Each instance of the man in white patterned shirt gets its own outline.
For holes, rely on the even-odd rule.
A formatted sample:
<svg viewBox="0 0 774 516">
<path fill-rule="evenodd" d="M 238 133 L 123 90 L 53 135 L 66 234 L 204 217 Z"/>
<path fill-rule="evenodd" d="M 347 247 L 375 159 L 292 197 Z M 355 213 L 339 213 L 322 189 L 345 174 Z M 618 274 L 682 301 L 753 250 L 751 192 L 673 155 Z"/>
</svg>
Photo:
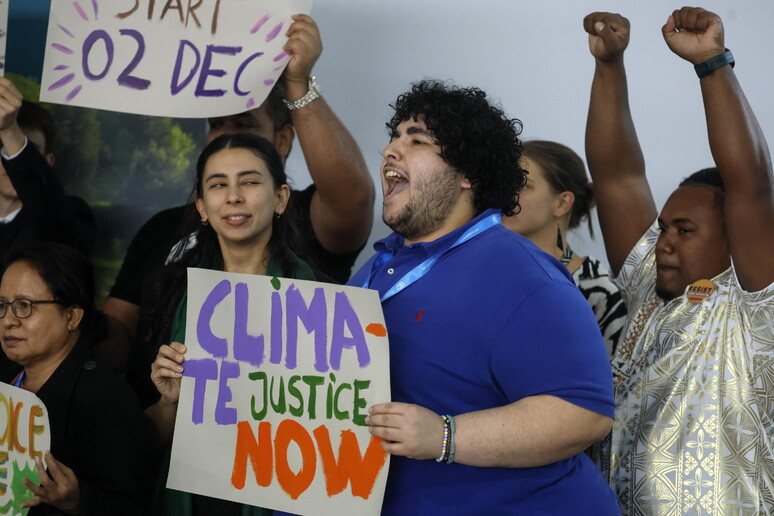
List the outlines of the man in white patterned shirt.
<svg viewBox="0 0 774 516">
<path fill-rule="evenodd" d="M 645 174 L 644 162 L 629 109 L 623 54 L 629 39 L 629 21 L 616 14 L 592 13 L 583 22 L 596 63 L 586 133 L 587 157 L 597 196 L 600 221 L 610 264 L 629 309 L 628 324 L 613 360 L 617 417 L 610 438 L 609 477 L 624 514 L 774 514 L 774 248 L 774 213 L 772 169 L 766 141 L 733 71 L 733 55 L 725 48 L 722 22 L 718 16 L 699 8 L 685 8 L 675 11 L 661 30 L 668 46 L 677 55 L 695 65 L 704 102 L 710 146 L 717 168 L 700 171 L 682 182 L 658 215 Z"/>
</svg>

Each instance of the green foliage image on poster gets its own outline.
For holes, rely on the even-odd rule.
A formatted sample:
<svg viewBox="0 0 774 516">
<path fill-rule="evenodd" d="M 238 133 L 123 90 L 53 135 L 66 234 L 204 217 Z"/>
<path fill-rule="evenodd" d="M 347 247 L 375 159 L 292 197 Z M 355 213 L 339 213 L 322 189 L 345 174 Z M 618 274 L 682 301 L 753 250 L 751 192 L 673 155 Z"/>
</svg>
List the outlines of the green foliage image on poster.
<svg viewBox="0 0 774 516">
<path fill-rule="evenodd" d="M 54 119 L 57 133 L 53 148 L 56 157 L 54 170 L 63 183 L 67 194 L 81 197 L 89 204 L 97 222 L 97 240 L 91 257 L 95 266 L 98 285 L 98 302 L 104 300 L 117 274 L 129 243 L 139 227 L 158 211 L 185 203 L 191 193 L 195 161 L 204 139 L 205 123 L 199 119 L 177 119 L 145 116 L 43 103 Z M 37 80 L 9 73 L 7 77 L 12 80 L 26 100 L 38 101 L 40 91 Z"/>
</svg>

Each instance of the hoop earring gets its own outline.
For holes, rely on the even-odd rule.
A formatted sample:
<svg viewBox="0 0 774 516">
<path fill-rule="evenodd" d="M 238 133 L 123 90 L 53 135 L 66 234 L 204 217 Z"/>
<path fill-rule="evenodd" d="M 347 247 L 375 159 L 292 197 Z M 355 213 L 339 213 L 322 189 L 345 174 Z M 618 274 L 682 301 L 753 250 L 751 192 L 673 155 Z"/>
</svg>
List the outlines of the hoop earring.
<svg viewBox="0 0 774 516">
<path fill-rule="evenodd" d="M 280 219 L 282 214 L 280 213 L 276 213 L 275 211 L 274 218 L 275 220 L 279 220 Z"/>
<path fill-rule="evenodd" d="M 207 226 L 209 225 L 207 219 L 202 219 L 201 221 L 201 225 L 206 227 Z"/>
<path fill-rule="evenodd" d="M 558 247 L 560 251 L 564 251 L 564 246 L 563 242 L 562 233 L 559 225 L 557 222 L 557 247 Z"/>
</svg>

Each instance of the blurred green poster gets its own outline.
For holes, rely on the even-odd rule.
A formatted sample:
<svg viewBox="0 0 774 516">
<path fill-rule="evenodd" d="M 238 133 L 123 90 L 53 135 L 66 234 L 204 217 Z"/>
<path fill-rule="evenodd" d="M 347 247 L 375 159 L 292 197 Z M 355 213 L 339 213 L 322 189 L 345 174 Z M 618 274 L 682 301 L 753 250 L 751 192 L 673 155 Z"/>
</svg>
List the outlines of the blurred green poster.
<svg viewBox="0 0 774 516">
<path fill-rule="evenodd" d="M 97 242 L 92 257 L 97 273 L 99 303 L 105 297 L 120 267 L 125 251 L 136 231 L 147 219 L 160 210 L 185 203 L 191 191 L 194 164 L 206 131 L 205 123 L 200 119 L 178 119 L 135 115 L 77 107 L 44 103 L 56 121 L 57 135 L 54 147 L 56 158 L 54 167 L 68 194 L 80 196 L 91 206 L 98 224 Z M 8 7 L 7 29 L 0 27 L 4 34 L 0 39 L 0 44 L 5 43 L 4 74 L 14 82 L 27 100 L 38 101 L 39 97 L 50 5 L 50 0 L 0 0 L 0 9 Z"/>
</svg>

